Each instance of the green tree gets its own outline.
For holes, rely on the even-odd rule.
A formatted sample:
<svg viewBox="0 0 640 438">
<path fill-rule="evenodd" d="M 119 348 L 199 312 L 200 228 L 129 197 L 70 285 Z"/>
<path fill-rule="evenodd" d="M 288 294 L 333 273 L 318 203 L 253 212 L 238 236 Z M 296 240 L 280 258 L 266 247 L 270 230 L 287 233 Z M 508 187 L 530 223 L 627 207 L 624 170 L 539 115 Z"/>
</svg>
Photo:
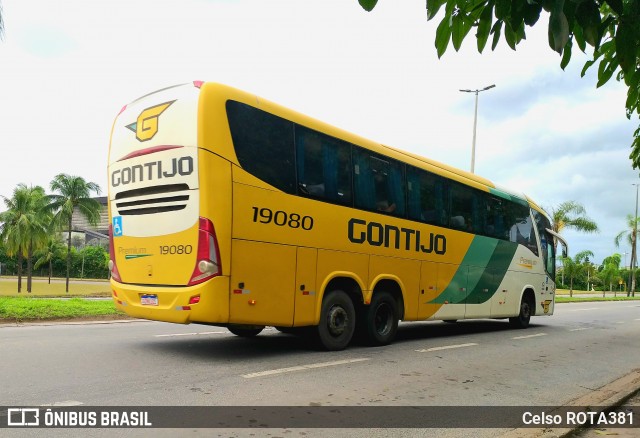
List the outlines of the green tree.
<svg viewBox="0 0 640 438">
<path fill-rule="evenodd" d="M 444 15 L 437 28 L 435 44 L 439 58 L 444 54 L 451 41 L 456 52 L 473 27 L 474 28 L 478 52 L 482 53 L 491 35 L 491 49 L 495 49 L 502 36 L 512 50 L 527 36 L 524 28 L 534 26 L 538 21 L 543 9 L 549 13 L 548 37 L 550 48 L 562 55 L 560 65 L 564 69 L 570 61 L 574 45 L 586 54 L 587 44 L 593 48 L 593 58 L 585 63 L 582 72 L 582 77 L 590 67 L 599 62 L 597 88 L 606 83 L 615 75 L 617 81 L 623 81 L 628 88 L 626 103 L 627 118 L 640 116 L 640 8 L 640 0 L 426 0 L 427 20 L 433 19 L 444 6 Z M 640 126 L 633 134 L 630 157 L 634 168 L 640 168 Z M 360 5 L 369 12 L 374 8 L 379 0 L 359 0 Z"/>
<path fill-rule="evenodd" d="M 7 210 L 0 214 L 1 227 L 0 232 L 0 239 L 4 242 L 8 255 L 18 255 L 18 292 L 22 291 L 22 272 L 23 258 L 27 257 L 27 291 L 31 293 L 32 279 L 32 262 L 34 249 L 38 249 L 46 240 L 48 220 L 46 212 L 47 199 L 43 188 L 38 186 L 34 187 L 28 187 L 24 184 L 20 184 L 15 188 L 12 198 L 3 197 Z"/>
<path fill-rule="evenodd" d="M 27 233 L 27 290 L 30 294 L 32 290 L 33 264 L 34 251 L 38 250 L 45 245 L 48 237 L 51 221 L 51 217 L 47 208 L 48 200 L 42 187 L 38 186 L 31 189 L 31 209 L 28 216 L 29 221 Z"/>
<path fill-rule="evenodd" d="M 50 285 L 53 268 L 53 262 L 55 258 L 64 258 L 64 247 L 57 235 L 53 234 L 48 236 L 47 243 L 42 248 L 35 252 L 36 260 L 34 268 L 37 269 L 46 263 L 48 266 L 48 282 Z"/>
<path fill-rule="evenodd" d="M 602 269 L 600 272 L 600 277 L 604 283 L 609 285 L 609 291 L 611 291 L 613 287 L 613 284 L 620 276 L 619 268 L 621 259 L 621 255 L 616 253 L 611 256 L 606 258 L 603 260 Z"/>
<path fill-rule="evenodd" d="M 627 296 L 631 295 L 635 296 L 636 279 L 635 276 L 634 267 L 638 265 L 636 261 L 637 257 L 636 249 L 638 224 L 640 224 L 639 219 L 630 214 L 626 216 L 627 225 L 627 229 L 622 231 L 616 235 L 614 242 L 617 248 L 619 247 L 622 240 L 624 239 L 631 245 L 631 258 L 629 268 L 630 269 L 629 273 L 630 277 L 629 286 L 627 290 Z"/>
<path fill-rule="evenodd" d="M 573 295 L 573 289 L 574 279 L 583 272 L 586 268 L 586 263 L 588 263 L 588 258 L 595 256 L 592 252 L 588 250 L 578 252 L 572 260 L 570 257 L 563 257 L 562 260 L 563 264 L 564 272 L 568 277 L 570 282 L 570 297 L 574 296 Z"/>
<path fill-rule="evenodd" d="M 90 224 L 96 225 L 100 218 L 100 212 L 101 206 L 99 202 L 91 198 L 91 193 L 100 194 L 100 188 L 97 183 L 87 182 L 81 177 L 64 174 L 60 174 L 55 177 L 51 183 L 51 189 L 54 194 L 49 195 L 50 203 L 50 209 L 54 214 L 53 221 L 59 228 L 68 232 L 67 249 L 66 292 L 69 292 L 69 283 L 71 263 L 72 224 L 73 216 L 76 211 L 87 219 Z"/>
</svg>

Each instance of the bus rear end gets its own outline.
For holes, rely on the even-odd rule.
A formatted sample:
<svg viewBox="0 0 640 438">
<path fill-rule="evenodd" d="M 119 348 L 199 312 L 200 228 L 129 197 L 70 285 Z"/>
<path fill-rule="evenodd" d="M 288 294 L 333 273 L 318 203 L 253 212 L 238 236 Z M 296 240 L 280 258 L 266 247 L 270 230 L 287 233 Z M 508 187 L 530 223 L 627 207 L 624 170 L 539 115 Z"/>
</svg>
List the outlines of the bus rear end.
<svg viewBox="0 0 640 438">
<path fill-rule="evenodd" d="M 229 231 L 216 226 L 216 217 L 230 215 L 230 209 L 201 206 L 201 198 L 207 192 L 200 189 L 203 182 L 207 183 L 206 173 L 217 173 L 212 154 L 198 147 L 198 108 L 200 92 L 199 82 L 168 88 L 145 96 L 127 105 L 116 118 L 112 130 L 109 157 L 110 270 L 113 295 L 117 308 L 134 317 L 180 323 L 198 322 L 209 323 L 224 323 L 228 321 L 228 276 L 223 274 L 218 236 L 228 236 Z M 199 172 L 203 161 L 208 165 L 207 172 Z M 223 225 L 230 221 L 220 220 Z"/>
</svg>

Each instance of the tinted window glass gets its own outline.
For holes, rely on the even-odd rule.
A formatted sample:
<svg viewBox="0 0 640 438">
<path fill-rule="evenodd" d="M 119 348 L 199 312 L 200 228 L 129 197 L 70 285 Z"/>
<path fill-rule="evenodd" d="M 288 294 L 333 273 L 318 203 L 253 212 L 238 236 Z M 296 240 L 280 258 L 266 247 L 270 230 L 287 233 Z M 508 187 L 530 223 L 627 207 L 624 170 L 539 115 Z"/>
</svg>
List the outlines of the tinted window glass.
<svg viewBox="0 0 640 438">
<path fill-rule="evenodd" d="M 472 189 L 461 184 L 453 183 L 451 189 L 451 202 L 450 223 L 450 227 L 454 229 L 462 230 L 471 232 L 473 228 L 473 196 Z"/>
<path fill-rule="evenodd" d="M 545 216 L 534 210 L 532 211 L 540 240 L 541 255 L 545 263 L 545 268 L 550 277 L 555 280 L 555 252 L 554 241 L 551 235 L 546 232 L 546 229 L 551 229 L 551 224 Z"/>
<path fill-rule="evenodd" d="M 449 197 L 447 180 L 439 176 L 423 170 L 412 167 L 407 167 L 407 186 L 409 218 L 411 219 L 442 226 L 448 226 L 449 219 Z"/>
<path fill-rule="evenodd" d="M 296 193 L 295 186 L 295 177 L 293 135 L 293 123 L 256 108 L 234 101 L 227 101 L 226 107 L 232 137 L 237 157 L 240 164 L 244 169 L 256 177 L 277 188 L 288 193 Z"/>
<path fill-rule="evenodd" d="M 355 206 L 359 208 L 400 216 L 405 216 L 404 167 L 401 163 L 359 148 L 353 148 L 354 170 Z"/>
<path fill-rule="evenodd" d="M 509 207 L 509 240 L 511 241 L 525 246 L 535 253 L 538 253 L 536 240 L 532 222 L 528 207 L 515 203 L 510 203 Z"/>
<path fill-rule="evenodd" d="M 301 195 L 346 205 L 351 205 L 352 200 L 351 191 L 351 145 L 342 141 L 297 125 L 295 129 L 296 141 L 296 153 L 298 177 L 298 193 Z"/>
</svg>

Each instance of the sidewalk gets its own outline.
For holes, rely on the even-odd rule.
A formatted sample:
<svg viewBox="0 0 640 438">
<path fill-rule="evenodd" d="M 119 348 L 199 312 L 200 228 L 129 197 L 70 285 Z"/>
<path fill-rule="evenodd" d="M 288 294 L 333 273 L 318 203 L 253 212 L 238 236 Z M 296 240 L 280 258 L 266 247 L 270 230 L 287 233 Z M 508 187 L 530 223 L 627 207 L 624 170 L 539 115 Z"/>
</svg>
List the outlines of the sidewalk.
<svg viewBox="0 0 640 438">
<path fill-rule="evenodd" d="M 635 428 L 592 428 L 588 429 L 550 428 L 514 429 L 502 435 L 501 438 L 581 438 L 586 437 L 591 438 L 609 435 L 627 438 L 640 436 L 640 430 L 637 426 L 640 421 L 640 368 L 631 373 L 566 404 L 566 406 L 601 408 L 609 408 L 624 406 L 634 410 L 634 419 Z"/>
</svg>

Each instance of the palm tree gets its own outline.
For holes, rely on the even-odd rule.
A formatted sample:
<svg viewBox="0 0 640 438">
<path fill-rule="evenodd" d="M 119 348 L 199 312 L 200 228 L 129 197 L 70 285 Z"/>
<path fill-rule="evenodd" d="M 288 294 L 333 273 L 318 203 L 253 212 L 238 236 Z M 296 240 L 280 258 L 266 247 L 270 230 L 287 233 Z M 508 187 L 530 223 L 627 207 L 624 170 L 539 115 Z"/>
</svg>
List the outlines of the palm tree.
<svg viewBox="0 0 640 438">
<path fill-rule="evenodd" d="M 27 253 L 27 291 L 29 294 L 32 290 L 33 264 L 33 259 L 34 251 L 36 251 L 46 244 L 51 217 L 47 209 L 48 200 L 42 187 L 38 186 L 30 189 L 30 199 L 31 203 L 30 210 L 27 216 L 28 223 L 27 228 L 27 238 L 26 236 L 27 245 L 26 249 Z"/>
<path fill-rule="evenodd" d="M 50 202 L 50 210 L 54 212 L 53 222 L 61 229 L 66 228 L 68 233 L 67 252 L 66 292 L 69 292 L 69 283 L 71 259 L 72 226 L 73 216 L 76 211 L 86 218 L 91 225 L 96 225 L 100 218 L 101 204 L 90 196 L 92 191 L 100 195 L 100 187 L 95 182 L 87 182 L 81 177 L 64 174 L 60 174 L 55 177 L 51 183 L 51 190 L 55 193 L 49 196 Z"/>
<path fill-rule="evenodd" d="M 636 217 L 630 214 L 626 216 L 627 226 L 627 230 L 622 231 L 615 237 L 614 242 L 617 248 L 619 246 L 621 241 L 626 237 L 627 242 L 631 245 L 630 275 L 630 286 L 627 291 L 627 296 L 635 296 L 635 291 L 636 281 L 635 274 L 633 271 L 633 267 L 637 265 L 636 260 L 637 256 L 636 251 L 636 234 L 639 227 L 638 226 L 640 217 Z"/>
<path fill-rule="evenodd" d="M 613 288 L 612 284 L 615 280 L 620 278 L 620 274 L 619 270 L 621 259 L 621 255 L 617 253 L 611 256 L 607 257 L 603 260 L 602 267 L 600 272 L 600 276 L 604 283 L 608 283 L 610 292 Z M 604 290 L 603 295 L 604 297 Z"/>
<path fill-rule="evenodd" d="M 586 267 L 585 262 L 589 260 L 587 259 L 594 256 L 593 252 L 589 250 L 585 250 L 580 252 L 575 255 L 573 261 L 570 257 L 565 257 L 562 259 L 564 267 L 564 272 L 569 276 L 570 284 L 570 297 L 574 296 L 573 295 L 573 282 L 574 278 L 578 276 Z"/>
<path fill-rule="evenodd" d="M 0 215 L 0 228 L 0 238 L 5 244 L 9 256 L 18 255 L 18 293 L 22 288 L 22 266 L 24 257 L 27 256 L 27 291 L 31 293 L 32 277 L 32 258 L 34 249 L 38 249 L 46 239 L 47 216 L 45 212 L 46 200 L 44 189 L 38 186 L 34 187 L 28 187 L 24 184 L 19 184 L 14 190 L 12 198 L 3 197 L 7 210 Z"/>
<path fill-rule="evenodd" d="M 550 209 L 553 222 L 552 227 L 555 232 L 560 233 L 566 228 L 572 228 L 578 231 L 589 233 L 594 233 L 599 232 L 597 224 L 586 216 L 586 210 L 582 205 L 574 201 L 566 201 L 555 207 Z"/>
<path fill-rule="evenodd" d="M 64 247 L 62 243 L 56 235 L 50 235 L 45 246 L 35 253 L 37 259 L 34 267 L 37 269 L 46 263 L 48 266 L 48 283 L 51 284 L 52 270 L 52 263 L 55 258 L 64 258 Z"/>
</svg>

